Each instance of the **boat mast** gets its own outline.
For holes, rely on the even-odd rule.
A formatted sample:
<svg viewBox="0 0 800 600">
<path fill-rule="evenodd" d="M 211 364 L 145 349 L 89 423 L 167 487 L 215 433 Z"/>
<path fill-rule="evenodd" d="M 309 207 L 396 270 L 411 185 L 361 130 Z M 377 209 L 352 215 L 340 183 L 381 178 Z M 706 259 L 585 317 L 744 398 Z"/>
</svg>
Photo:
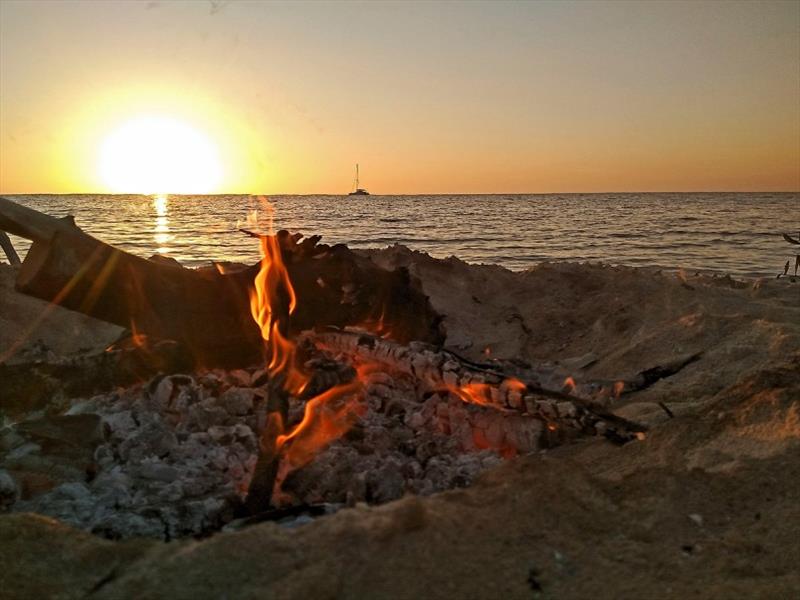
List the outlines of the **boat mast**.
<svg viewBox="0 0 800 600">
<path fill-rule="evenodd" d="M 359 188 L 359 166 L 357 162 L 356 167 L 356 180 L 355 187 L 357 191 Z"/>
</svg>

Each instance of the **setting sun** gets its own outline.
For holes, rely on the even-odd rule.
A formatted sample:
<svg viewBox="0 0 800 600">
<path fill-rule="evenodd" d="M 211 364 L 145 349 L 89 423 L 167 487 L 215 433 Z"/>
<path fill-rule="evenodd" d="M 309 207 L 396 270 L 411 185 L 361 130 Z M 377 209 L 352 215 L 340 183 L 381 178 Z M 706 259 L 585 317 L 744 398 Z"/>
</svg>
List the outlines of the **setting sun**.
<svg viewBox="0 0 800 600">
<path fill-rule="evenodd" d="M 136 117 L 120 125 L 105 138 L 99 152 L 98 169 L 101 180 L 112 191 L 122 193 L 164 193 L 205 194 L 217 191 L 223 176 L 218 149 L 213 141 L 206 135 L 185 122 L 166 116 L 146 115 Z"/>
</svg>

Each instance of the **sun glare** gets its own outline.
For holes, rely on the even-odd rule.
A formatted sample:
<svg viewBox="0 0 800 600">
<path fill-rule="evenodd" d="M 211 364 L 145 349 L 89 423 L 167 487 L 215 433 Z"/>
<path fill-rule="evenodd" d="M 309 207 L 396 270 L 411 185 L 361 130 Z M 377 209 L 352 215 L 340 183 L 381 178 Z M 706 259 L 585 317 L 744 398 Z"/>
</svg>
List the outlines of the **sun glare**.
<svg viewBox="0 0 800 600">
<path fill-rule="evenodd" d="M 187 123 L 169 117 L 148 115 L 134 118 L 122 124 L 105 138 L 100 149 L 98 167 L 100 178 L 111 191 L 121 193 L 162 194 L 168 193 L 183 194 L 199 194 L 217 192 L 223 176 L 218 149 L 210 138 Z"/>
</svg>

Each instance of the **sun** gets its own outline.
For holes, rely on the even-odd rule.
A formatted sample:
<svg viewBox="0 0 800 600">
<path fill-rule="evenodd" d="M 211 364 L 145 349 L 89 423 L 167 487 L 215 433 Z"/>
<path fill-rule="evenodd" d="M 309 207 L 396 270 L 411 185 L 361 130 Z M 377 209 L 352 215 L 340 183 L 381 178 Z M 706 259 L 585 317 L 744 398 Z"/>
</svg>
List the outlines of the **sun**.
<svg viewBox="0 0 800 600">
<path fill-rule="evenodd" d="M 203 194 L 217 191 L 222 179 L 223 172 L 217 147 L 209 137 L 185 122 L 171 117 L 158 115 L 143 115 L 132 118 L 118 126 L 103 141 L 99 152 L 98 173 L 103 183 L 110 191 L 118 193 L 168 194 Z"/>
</svg>

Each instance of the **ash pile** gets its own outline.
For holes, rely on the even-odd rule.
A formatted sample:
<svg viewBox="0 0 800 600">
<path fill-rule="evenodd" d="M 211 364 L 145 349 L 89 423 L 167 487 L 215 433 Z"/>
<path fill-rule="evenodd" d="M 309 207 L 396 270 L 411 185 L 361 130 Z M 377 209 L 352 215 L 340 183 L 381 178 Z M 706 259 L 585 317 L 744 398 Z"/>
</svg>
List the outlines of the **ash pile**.
<svg viewBox="0 0 800 600">
<path fill-rule="evenodd" d="M 37 512 L 112 539 L 142 536 L 170 539 L 212 533 L 239 515 L 258 455 L 259 434 L 265 427 L 269 390 L 264 369 L 239 370 L 157 376 L 148 382 L 74 402 L 64 414 L 43 416 L 6 427 L 0 434 L 0 492 L 5 510 Z M 307 464 L 286 475 L 275 503 L 300 505 L 324 503 L 345 505 L 389 502 L 407 493 L 426 494 L 469 485 L 480 472 L 498 463 L 502 457 L 535 450 L 542 423 L 484 406 L 468 404 L 453 393 L 432 393 L 409 375 L 377 370 L 365 375 L 348 432 L 326 446 Z M 306 401 L 290 398 L 289 425 L 298 424 L 303 417 Z M 317 368 L 318 380 L 333 371 Z"/>
<path fill-rule="evenodd" d="M 542 381 L 561 379 L 562 373 L 537 372 L 535 385 L 473 363 L 463 362 L 447 351 L 415 342 L 407 346 L 372 335 L 337 332 L 305 335 L 301 343 L 304 350 L 305 393 L 287 396 L 286 423 L 276 435 L 269 421 L 275 414 L 270 396 L 284 394 L 282 384 L 262 368 L 211 371 L 153 377 L 148 383 L 73 401 L 65 412 L 25 420 L 0 430 L 0 496 L 4 510 L 29 511 L 51 516 L 75 526 L 114 539 L 141 536 L 169 539 L 210 534 L 240 516 L 286 506 L 350 506 L 362 502 L 376 504 L 398 499 L 407 493 L 425 495 L 470 485 L 480 473 L 507 458 L 563 443 L 582 435 L 603 435 L 619 442 L 635 438 L 635 426 L 581 400 L 540 386 Z M 254 499 L 250 495 L 266 447 L 274 467 L 265 492 Z"/>
</svg>

